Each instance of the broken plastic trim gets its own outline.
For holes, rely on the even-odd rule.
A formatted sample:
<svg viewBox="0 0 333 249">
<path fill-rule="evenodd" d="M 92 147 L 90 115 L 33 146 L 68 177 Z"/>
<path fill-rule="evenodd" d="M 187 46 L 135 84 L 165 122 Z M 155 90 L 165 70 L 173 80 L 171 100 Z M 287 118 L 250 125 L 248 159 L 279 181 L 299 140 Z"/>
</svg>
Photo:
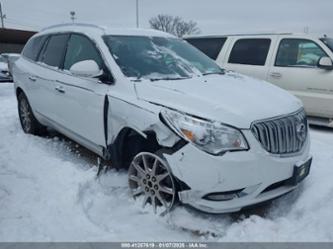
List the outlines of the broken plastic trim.
<svg viewBox="0 0 333 249">
<path fill-rule="evenodd" d="M 106 146 L 103 151 L 103 158 L 107 160 L 110 160 L 111 158 L 110 151 L 108 149 L 108 120 L 109 104 L 108 95 L 105 95 L 103 111 L 103 120 L 104 130 L 105 146 Z"/>
</svg>

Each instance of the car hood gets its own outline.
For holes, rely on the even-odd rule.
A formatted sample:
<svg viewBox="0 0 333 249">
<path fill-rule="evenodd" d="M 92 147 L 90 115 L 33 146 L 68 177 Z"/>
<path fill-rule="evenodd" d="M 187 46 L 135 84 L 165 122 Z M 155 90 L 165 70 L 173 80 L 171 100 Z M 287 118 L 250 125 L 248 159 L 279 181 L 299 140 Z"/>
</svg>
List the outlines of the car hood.
<svg viewBox="0 0 333 249">
<path fill-rule="evenodd" d="M 208 119 L 225 123 L 236 127 L 248 129 L 253 121 L 288 114 L 296 111 L 302 107 L 301 101 L 286 91 L 279 88 L 267 82 L 255 79 L 235 73 L 229 72 L 224 75 L 209 75 L 195 78 L 179 80 L 163 80 L 154 82 L 146 81 L 136 82 L 135 85 L 137 94 L 139 99 L 174 109 L 193 115 Z"/>
</svg>

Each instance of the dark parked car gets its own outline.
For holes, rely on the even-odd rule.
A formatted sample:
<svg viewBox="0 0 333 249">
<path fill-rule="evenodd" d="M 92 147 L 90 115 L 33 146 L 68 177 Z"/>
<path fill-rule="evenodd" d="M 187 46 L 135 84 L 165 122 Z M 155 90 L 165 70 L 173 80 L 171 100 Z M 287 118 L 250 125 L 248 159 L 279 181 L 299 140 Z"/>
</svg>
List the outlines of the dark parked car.
<svg viewBox="0 0 333 249">
<path fill-rule="evenodd" d="M 20 54 L 12 53 L 4 53 L 0 55 L 0 82 L 12 82 L 13 80 L 11 72 L 11 69 L 13 64 L 20 56 Z"/>
</svg>

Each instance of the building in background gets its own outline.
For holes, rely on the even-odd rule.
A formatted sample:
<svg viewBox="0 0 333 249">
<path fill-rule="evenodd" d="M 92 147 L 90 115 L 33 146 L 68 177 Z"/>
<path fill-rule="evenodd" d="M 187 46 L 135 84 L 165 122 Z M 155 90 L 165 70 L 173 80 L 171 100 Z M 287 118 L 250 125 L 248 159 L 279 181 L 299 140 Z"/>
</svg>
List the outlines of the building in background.
<svg viewBox="0 0 333 249">
<path fill-rule="evenodd" d="M 12 29 L 0 28 L 0 53 L 20 53 L 24 46 L 31 36 L 33 36 L 36 32 L 31 31 L 27 31 Z"/>
</svg>

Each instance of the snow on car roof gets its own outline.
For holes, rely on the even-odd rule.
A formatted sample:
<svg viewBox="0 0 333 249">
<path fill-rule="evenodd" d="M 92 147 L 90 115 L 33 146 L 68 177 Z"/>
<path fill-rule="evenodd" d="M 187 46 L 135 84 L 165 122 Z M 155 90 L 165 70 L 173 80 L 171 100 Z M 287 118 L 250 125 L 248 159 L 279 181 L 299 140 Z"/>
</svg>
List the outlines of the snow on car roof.
<svg viewBox="0 0 333 249">
<path fill-rule="evenodd" d="M 145 36 L 150 36 L 169 37 L 174 37 L 173 35 L 160 31 L 151 29 L 147 29 L 133 28 L 120 29 L 108 28 L 105 33 L 109 35 L 122 35 Z"/>
<path fill-rule="evenodd" d="M 36 36 L 60 32 L 77 32 L 84 33 L 92 35 L 118 35 L 139 36 L 149 36 L 170 37 L 174 37 L 173 35 L 160 31 L 151 29 L 131 28 L 114 28 L 106 27 L 90 24 L 74 23 L 76 24 L 62 24 L 51 26 L 41 30 Z"/>
</svg>

